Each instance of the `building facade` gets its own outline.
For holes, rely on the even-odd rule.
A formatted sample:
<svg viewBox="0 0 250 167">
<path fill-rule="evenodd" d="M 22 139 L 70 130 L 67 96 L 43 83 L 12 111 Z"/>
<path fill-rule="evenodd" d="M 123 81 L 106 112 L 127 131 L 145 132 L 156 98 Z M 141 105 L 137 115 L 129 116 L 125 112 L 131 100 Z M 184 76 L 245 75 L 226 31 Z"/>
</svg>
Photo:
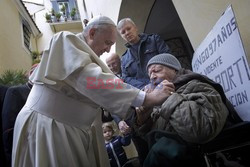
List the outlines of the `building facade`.
<svg viewBox="0 0 250 167">
<path fill-rule="evenodd" d="M 41 34 L 41 32 L 32 19 L 29 14 L 27 10 L 22 2 L 18 0 L 2 0 L 0 3 L 0 9 L 1 13 L 0 18 L 1 22 L 0 29 L 0 72 L 1 75 L 5 70 L 29 70 L 32 64 L 31 52 L 37 50 L 37 39 Z"/>
</svg>

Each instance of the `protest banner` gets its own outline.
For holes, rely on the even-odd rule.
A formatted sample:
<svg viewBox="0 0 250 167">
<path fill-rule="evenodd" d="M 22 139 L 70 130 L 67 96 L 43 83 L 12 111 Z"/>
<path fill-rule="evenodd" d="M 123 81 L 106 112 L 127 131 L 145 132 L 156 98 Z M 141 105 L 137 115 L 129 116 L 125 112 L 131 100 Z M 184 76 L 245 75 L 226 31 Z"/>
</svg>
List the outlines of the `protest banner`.
<svg viewBox="0 0 250 167">
<path fill-rule="evenodd" d="M 242 119 L 250 121 L 250 75 L 249 68 L 244 50 L 235 16 L 231 4 L 223 14 L 209 33 L 196 50 L 193 56 L 192 63 L 192 67 L 193 71 L 207 76 L 216 82 L 221 84 L 227 97 L 231 102 Z"/>
</svg>

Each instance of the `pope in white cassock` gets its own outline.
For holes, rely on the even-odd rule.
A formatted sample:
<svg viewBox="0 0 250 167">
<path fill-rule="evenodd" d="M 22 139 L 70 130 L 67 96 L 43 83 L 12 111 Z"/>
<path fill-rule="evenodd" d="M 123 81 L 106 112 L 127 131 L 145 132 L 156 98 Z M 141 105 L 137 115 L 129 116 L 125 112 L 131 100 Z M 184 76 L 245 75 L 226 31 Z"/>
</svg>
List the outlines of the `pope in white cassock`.
<svg viewBox="0 0 250 167">
<path fill-rule="evenodd" d="M 61 32 L 54 35 L 48 46 L 44 51 L 41 62 L 30 78 L 34 85 L 30 93 L 26 103 L 18 115 L 14 129 L 14 133 L 12 157 L 12 166 L 31 167 L 92 167 L 101 166 L 105 167 L 109 166 L 109 162 L 105 148 L 101 128 L 101 113 L 100 106 L 115 114 L 125 118 L 129 111 L 128 108 L 131 106 L 137 107 L 142 105 L 147 106 L 152 106 L 161 104 L 170 94 L 174 89 L 173 85 L 167 81 L 163 81 L 161 87 L 150 93 L 146 93 L 119 81 L 119 87 L 114 86 L 118 79 L 101 60 L 99 57 L 105 52 L 109 52 L 111 47 L 115 42 L 117 33 L 115 24 L 112 20 L 105 16 L 100 16 L 92 18 L 82 33 L 76 35 L 69 32 Z M 100 86 L 94 87 L 100 80 L 104 83 L 109 79 L 109 84 L 114 85 L 109 89 Z"/>
</svg>

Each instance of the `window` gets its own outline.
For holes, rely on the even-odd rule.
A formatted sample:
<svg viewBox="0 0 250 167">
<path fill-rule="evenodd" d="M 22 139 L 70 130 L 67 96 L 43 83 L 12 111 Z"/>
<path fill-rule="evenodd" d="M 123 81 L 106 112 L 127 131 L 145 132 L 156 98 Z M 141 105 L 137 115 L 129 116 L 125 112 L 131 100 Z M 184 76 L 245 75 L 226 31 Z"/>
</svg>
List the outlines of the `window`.
<svg viewBox="0 0 250 167">
<path fill-rule="evenodd" d="M 68 17 L 69 15 L 69 6 L 68 2 L 58 2 L 59 10 L 62 15 Z M 64 13 L 62 9 L 64 8 Z"/>
<path fill-rule="evenodd" d="M 31 30 L 29 24 L 24 20 L 22 20 L 22 24 L 23 36 L 23 42 L 25 49 L 26 49 L 30 52 L 31 51 L 30 46 L 31 32 Z"/>
</svg>

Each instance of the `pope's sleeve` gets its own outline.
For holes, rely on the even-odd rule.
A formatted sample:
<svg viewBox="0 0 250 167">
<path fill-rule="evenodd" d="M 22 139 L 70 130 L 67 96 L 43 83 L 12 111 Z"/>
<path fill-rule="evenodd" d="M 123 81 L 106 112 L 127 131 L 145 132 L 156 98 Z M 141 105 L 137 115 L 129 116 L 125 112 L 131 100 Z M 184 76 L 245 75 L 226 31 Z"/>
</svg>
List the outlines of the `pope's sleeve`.
<svg viewBox="0 0 250 167">
<path fill-rule="evenodd" d="M 97 104 L 103 107 L 112 113 L 118 115 L 122 117 L 126 117 L 126 112 L 132 104 L 138 95 L 140 90 L 129 85 L 123 82 L 119 78 L 112 74 L 103 72 L 100 66 L 95 63 L 91 63 L 76 71 L 68 77 L 65 81 L 70 85 L 77 91 L 83 95 L 90 99 Z"/>
</svg>

